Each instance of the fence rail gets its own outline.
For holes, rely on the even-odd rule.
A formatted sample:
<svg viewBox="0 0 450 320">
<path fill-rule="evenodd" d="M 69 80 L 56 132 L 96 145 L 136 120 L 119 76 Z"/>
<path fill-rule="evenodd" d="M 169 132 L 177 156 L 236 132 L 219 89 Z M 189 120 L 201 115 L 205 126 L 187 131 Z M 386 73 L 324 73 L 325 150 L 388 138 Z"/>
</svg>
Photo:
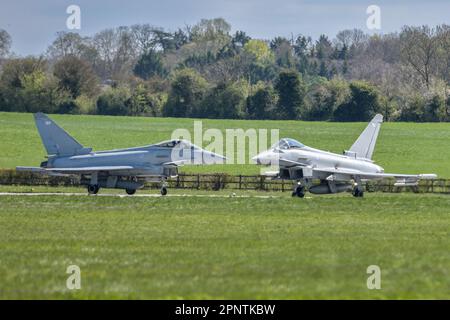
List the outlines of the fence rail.
<svg viewBox="0 0 450 320">
<path fill-rule="evenodd" d="M 168 180 L 169 187 L 173 188 L 182 189 L 215 190 L 225 189 L 244 190 L 279 191 L 283 192 L 292 190 L 293 182 L 288 180 L 273 180 L 267 177 L 259 175 L 238 175 L 216 174 L 180 174 L 178 177 Z M 80 186 L 80 179 L 76 177 L 50 177 L 32 173 L 20 172 L 9 170 L 0 170 L 0 185 L 52 186 Z M 368 192 L 387 192 L 392 193 L 405 192 L 450 194 L 450 179 L 421 180 L 418 186 L 408 187 L 404 187 L 394 186 L 395 180 L 391 179 L 384 179 L 382 180 L 366 182 L 366 188 Z M 144 187 L 146 189 L 159 188 L 158 183 L 146 183 Z"/>
</svg>

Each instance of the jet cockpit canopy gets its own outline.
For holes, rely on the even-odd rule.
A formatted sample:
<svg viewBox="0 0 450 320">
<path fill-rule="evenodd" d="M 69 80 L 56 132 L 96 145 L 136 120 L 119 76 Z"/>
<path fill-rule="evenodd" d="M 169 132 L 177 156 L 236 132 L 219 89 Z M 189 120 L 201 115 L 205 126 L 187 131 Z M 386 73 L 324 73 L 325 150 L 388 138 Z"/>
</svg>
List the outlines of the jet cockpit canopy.
<svg viewBox="0 0 450 320">
<path fill-rule="evenodd" d="M 166 141 L 156 144 L 155 146 L 163 148 L 176 148 L 174 147 L 181 149 L 188 149 L 190 148 L 194 150 L 195 149 L 200 149 L 200 148 L 190 142 L 191 141 L 180 139 L 175 139 L 173 140 Z"/>
<path fill-rule="evenodd" d="M 272 149 L 276 149 L 285 150 L 295 148 L 303 148 L 304 146 L 303 144 L 298 141 L 294 139 L 288 138 L 284 138 L 272 146 Z"/>
</svg>

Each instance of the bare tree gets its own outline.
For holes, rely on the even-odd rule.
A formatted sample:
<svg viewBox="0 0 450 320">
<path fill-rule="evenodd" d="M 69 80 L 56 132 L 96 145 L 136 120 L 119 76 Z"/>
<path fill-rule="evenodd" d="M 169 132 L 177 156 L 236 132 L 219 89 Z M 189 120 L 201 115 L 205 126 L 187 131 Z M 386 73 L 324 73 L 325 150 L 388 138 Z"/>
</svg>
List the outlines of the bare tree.
<svg viewBox="0 0 450 320">
<path fill-rule="evenodd" d="M 105 79 L 111 78 L 122 73 L 130 72 L 132 65 L 136 60 L 137 56 L 136 43 L 129 27 L 120 27 L 115 29 L 106 29 L 96 34 L 93 39 L 93 44 L 99 55 L 100 60 L 99 67 L 99 72 L 102 78 Z"/>
<path fill-rule="evenodd" d="M 7 55 L 9 52 L 11 45 L 12 41 L 10 36 L 6 30 L 0 29 L 0 58 L 1 58 Z"/>
<path fill-rule="evenodd" d="M 216 40 L 221 37 L 229 37 L 229 33 L 231 29 L 231 25 L 226 21 L 222 18 L 217 18 L 213 19 L 203 19 L 198 23 L 191 28 L 191 34 L 192 40 L 197 41 L 201 41 Z"/>
<path fill-rule="evenodd" d="M 83 49 L 83 38 L 79 34 L 71 32 L 57 32 L 56 38 L 51 45 L 47 48 L 47 54 L 51 57 L 49 58 L 57 59 L 71 55 L 77 57 L 81 56 L 81 53 Z"/>
<path fill-rule="evenodd" d="M 438 54 L 438 62 L 439 74 L 446 82 L 448 86 L 450 83 L 450 25 L 441 25 L 436 28 L 437 36 L 439 41 Z"/>
<path fill-rule="evenodd" d="M 135 45 L 137 49 L 140 53 L 146 52 L 155 47 L 155 34 L 154 32 L 155 28 L 149 24 L 136 24 L 131 27 L 131 31 Z"/>
<path fill-rule="evenodd" d="M 129 27 L 119 27 L 116 32 L 117 42 L 117 49 L 114 64 L 114 72 L 121 72 L 122 66 L 130 67 L 134 64 L 139 54 L 136 47 L 133 37 L 132 33 Z"/>
<path fill-rule="evenodd" d="M 428 89 L 430 87 L 431 79 L 436 59 L 438 46 L 437 43 L 436 30 L 432 29 L 427 26 L 417 27 L 410 27 L 404 27 L 400 35 L 401 45 L 401 53 L 403 60 L 417 72 Z"/>
<path fill-rule="evenodd" d="M 93 41 L 95 47 L 99 55 L 100 60 L 101 60 L 99 68 L 100 74 L 103 79 L 111 77 L 113 68 L 114 58 L 115 57 L 117 48 L 115 32 L 114 29 L 106 29 L 101 31 L 94 36 Z"/>
<path fill-rule="evenodd" d="M 439 70 L 439 75 L 445 82 L 446 88 L 445 92 L 446 102 L 446 113 L 447 117 L 450 117 L 450 91 L 449 87 L 450 83 L 450 25 L 442 25 L 437 27 L 437 35 L 439 39 L 439 47 L 438 52 L 439 62 L 438 66 Z"/>
<path fill-rule="evenodd" d="M 362 30 L 358 29 L 349 29 L 338 32 L 334 41 L 335 45 L 338 50 L 345 48 L 349 50 L 351 56 L 354 56 L 362 52 L 366 43 L 369 38 L 367 34 L 365 34 Z"/>
<path fill-rule="evenodd" d="M 381 59 L 387 63 L 394 64 L 400 62 L 400 48 L 399 37 L 397 33 L 389 33 L 391 34 L 379 35 L 375 35 L 371 36 L 368 40 L 367 45 L 364 51 L 365 55 L 375 59 Z"/>
</svg>

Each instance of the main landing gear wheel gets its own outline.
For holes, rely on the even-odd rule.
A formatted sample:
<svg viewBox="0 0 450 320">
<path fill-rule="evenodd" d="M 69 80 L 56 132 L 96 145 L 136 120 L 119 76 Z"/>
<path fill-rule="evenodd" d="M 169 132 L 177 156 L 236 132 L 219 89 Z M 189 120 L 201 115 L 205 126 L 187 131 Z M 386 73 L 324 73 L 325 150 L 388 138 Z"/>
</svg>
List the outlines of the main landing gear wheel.
<svg viewBox="0 0 450 320">
<path fill-rule="evenodd" d="M 292 194 L 293 198 L 295 196 L 302 198 L 305 196 L 305 187 L 301 186 L 297 186 L 294 190 Z"/>
<path fill-rule="evenodd" d="M 166 187 L 162 187 L 160 191 L 161 195 L 163 196 L 167 195 L 168 191 Z"/>
<path fill-rule="evenodd" d="M 356 188 L 355 188 L 352 193 L 354 197 L 363 197 L 364 195 L 364 191 L 360 189 Z"/>
<path fill-rule="evenodd" d="M 92 194 L 96 194 L 98 193 L 100 188 L 99 187 L 98 185 L 88 185 L 87 188 L 88 193 L 92 195 Z"/>
<path fill-rule="evenodd" d="M 134 189 L 127 189 L 125 190 L 128 195 L 134 195 L 136 192 L 136 190 Z"/>
</svg>

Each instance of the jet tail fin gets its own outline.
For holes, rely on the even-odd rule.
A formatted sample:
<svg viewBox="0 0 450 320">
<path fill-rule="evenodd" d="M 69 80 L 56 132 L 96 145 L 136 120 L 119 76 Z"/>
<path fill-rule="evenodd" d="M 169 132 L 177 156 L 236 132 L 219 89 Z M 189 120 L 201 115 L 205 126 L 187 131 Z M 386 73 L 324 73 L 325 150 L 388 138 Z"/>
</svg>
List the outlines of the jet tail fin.
<svg viewBox="0 0 450 320">
<path fill-rule="evenodd" d="M 48 155 L 66 156 L 87 154 L 92 151 L 92 149 L 84 147 L 46 115 L 42 113 L 36 113 L 34 116 L 36 126 L 41 137 L 43 143 Z"/>
<path fill-rule="evenodd" d="M 349 153 L 356 154 L 356 157 L 371 159 L 375 146 L 382 122 L 383 122 L 383 117 L 381 114 L 377 114 L 371 121 L 366 128 L 359 137 L 350 148 Z"/>
</svg>

